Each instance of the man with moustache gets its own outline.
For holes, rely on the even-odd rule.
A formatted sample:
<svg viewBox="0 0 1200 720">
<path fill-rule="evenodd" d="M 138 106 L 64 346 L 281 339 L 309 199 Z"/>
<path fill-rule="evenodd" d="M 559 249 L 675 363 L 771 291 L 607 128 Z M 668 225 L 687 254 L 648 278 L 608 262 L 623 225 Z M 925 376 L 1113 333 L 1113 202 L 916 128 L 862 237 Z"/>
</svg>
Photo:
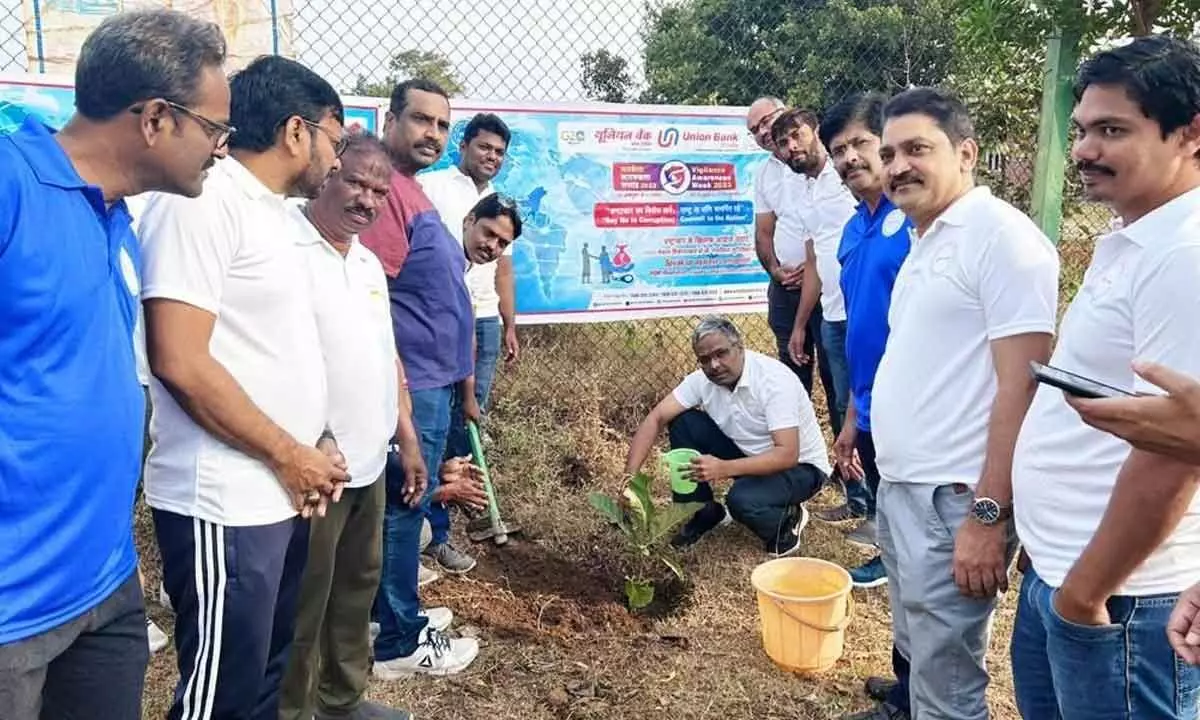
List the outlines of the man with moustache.
<svg viewBox="0 0 1200 720">
<path fill-rule="evenodd" d="M 344 146 L 341 101 L 330 84 L 299 63 L 277 56 L 259 58 L 231 78 L 231 156 L 212 166 L 199 199 L 157 194 L 147 204 L 138 230 L 145 259 L 143 298 L 153 413 L 150 432 L 154 442 L 145 465 L 145 496 L 152 510 L 163 563 L 163 584 L 175 613 L 175 640 L 180 678 L 167 716 L 171 718 L 277 718 L 279 681 L 284 672 L 307 545 L 298 515 L 335 498 L 349 477 L 328 431 L 325 372 L 302 248 L 295 243 L 303 231 L 284 202 L 287 196 L 313 197 L 337 165 Z"/>
<path fill-rule="evenodd" d="M 1177 658 L 1171 640 L 1194 662 L 1195 648 L 1174 625 L 1167 635 L 1170 610 L 1200 574 L 1200 502 L 1195 495 L 1200 472 L 1189 460 L 1143 450 L 1085 424 L 1057 388 L 1041 385 L 1020 431 L 1012 473 L 1017 531 L 1031 566 L 1024 575 L 1011 648 L 1017 706 L 1024 717 L 1103 718 L 1197 718 L 1200 668 Z M 1121 227 L 1099 239 L 1083 283 L 1063 318 L 1051 365 L 1131 394 L 1162 392 L 1133 372 L 1134 360 L 1166 365 L 1192 375 L 1200 374 L 1200 331 L 1195 324 L 1200 305 L 1200 113 L 1200 50 L 1189 40 L 1152 36 L 1097 54 L 1082 64 L 1075 81 L 1074 140 L 1072 151 L 1088 199 L 1107 204 L 1121 220 Z"/>
<path fill-rule="evenodd" d="M 788 352 L 794 363 L 808 365 L 813 359 L 805 351 L 806 330 L 815 309 L 820 305 L 819 342 L 829 365 L 832 384 L 825 386 L 833 435 L 839 434 L 848 403 L 848 376 L 845 357 L 846 315 L 840 287 L 840 266 L 837 259 L 838 246 L 844 226 L 854 214 L 855 200 L 842 182 L 817 133 L 818 123 L 815 114 L 803 109 L 792 109 L 781 114 L 772 125 L 772 140 L 789 168 L 800 180 L 794 203 L 794 210 L 806 236 L 805 249 L 804 281 L 788 345 Z M 839 521 L 851 516 L 827 517 Z"/>
<path fill-rule="evenodd" d="M 625 474 L 632 476 L 641 470 L 663 428 L 667 428 L 672 449 L 693 449 L 702 454 L 691 462 L 691 477 L 697 488 L 687 494 L 673 489 L 673 501 L 704 504 L 683 526 L 670 542 L 678 548 L 693 545 L 706 533 L 733 519 L 746 526 L 760 539 L 766 552 L 777 558 L 798 553 L 809 515 L 803 504 L 822 488 L 830 469 L 824 439 L 810 401 L 798 379 L 779 361 L 746 349 L 740 331 L 726 318 L 710 317 L 700 321 L 692 335 L 692 345 L 700 368 L 689 375 L 647 415 L 630 442 Z M 713 484 L 731 482 L 723 504 L 715 500 Z"/>
<path fill-rule="evenodd" d="M 140 257 L 125 199 L 149 190 L 198 196 L 205 167 L 224 155 L 229 134 L 229 87 L 222 70 L 227 48 L 219 27 L 179 12 L 157 9 L 119 13 L 102 21 L 83 43 L 75 69 L 75 115 L 57 132 L 31 117 L 13 133 L 0 137 L 0 387 L 0 580 L 0 718 L 141 718 L 149 623 L 138 578 L 132 512 L 141 466 L 145 399 L 137 379 L 134 336 L 138 313 Z"/>
<path fill-rule="evenodd" d="M 392 94 L 382 136 L 392 164 L 389 192 L 373 225 L 360 234 L 361 243 L 378 257 L 386 276 L 395 344 L 405 366 L 415 428 L 419 438 L 423 463 L 429 471 L 429 487 L 415 505 L 408 505 L 395 489 L 405 486 L 404 469 L 392 462 L 387 469 L 388 498 L 384 516 L 383 567 L 374 613 L 381 630 L 375 642 L 373 674 L 388 681 L 420 673 L 447 675 L 463 671 L 479 653 L 477 640 L 449 638 L 420 614 L 417 587 L 422 519 L 430 514 L 430 495 L 437 487 L 437 472 L 444 456 L 454 394 L 461 393 L 468 417 L 476 421 L 480 414 L 474 400 L 474 326 L 470 300 L 464 277 L 468 267 L 463 244 L 453 238 L 414 175 L 435 163 L 442 153 L 451 126 L 448 94 L 434 82 L 413 78 L 397 85 Z M 494 259 L 490 257 L 472 257 L 473 263 Z"/>
<path fill-rule="evenodd" d="M 886 97 L 878 93 L 854 93 L 825 113 L 818 133 L 844 183 L 860 201 L 855 214 L 844 228 L 838 252 L 841 286 L 847 315 L 846 352 L 851 397 L 842 429 L 835 443 L 835 455 L 848 481 L 849 504 L 866 520 L 855 533 L 865 536 L 862 543 L 875 545 L 875 498 L 880 480 L 870 428 L 871 390 L 888 335 L 888 313 L 895 278 L 909 251 L 911 222 L 884 194 L 884 172 L 879 154 Z M 867 680 L 867 694 L 880 703 L 876 708 L 847 716 L 847 720 L 908 720 L 907 653 L 893 647 L 892 662 L 897 681 L 874 677 Z M 870 562 L 849 571 L 855 587 L 868 588 L 885 584 L 888 576 L 878 553 Z"/>
<path fill-rule="evenodd" d="M 411 417 L 411 407 L 392 331 L 386 281 L 380 262 L 359 243 L 357 235 L 371 225 L 389 193 L 391 166 L 386 149 L 372 134 L 349 134 L 339 170 L 331 176 L 316 199 L 292 209 L 299 226 L 308 230 L 296 240 L 305 250 L 328 386 L 329 427 L 345 457 L 350 478 L 340 500 L 322 517 L 314 518 L 309 529 L 308 556 L 300 593 L 295 639 L 281 690 L 280 720 L 355 718 L 366 720 L 406 720 L 411 715 L 363 699 L 370 669 L 370 643 L 367 631 L 380 574 L 385 491 L 384 472 L 392 442 L 398 444 L 406 485 L 400 489 L 401 500 L 412 506 L 425 490 L 426 474 Z M 447 629 L 452 619 L 449 609 L 435 608 L 425 613 L 435 628 Z"/>
<path fill-rule="evenodd" d="M 1044 234 L 1022 212 L 973 183 L 978 151 L 968 111 L 956 97 L 941 89 L 917 88 L 896 95 L 885 107 L 881 150 L 888 198 L 913 222 L 912 247 L 897 276 L 889 310 L 890 333 L 872 388 L 870 419 L 881 479 L 877 501 L 878 540 L 887 573 L 895 646 L 908 654 L 911 715 L 922 719 L 981 720 L 988 717 L 986 653 L 997 593 L 1007 590 L 1007 571 L 1017 544 L 1012 525 L 1012 457 L 1017 434 L 1035 390 L 1029 364 L 1049 357 L 1057 304 L 1058 258 Z"/>
<path fill-rule="evenodd" d="M 776 97 L 762 97 L 752 103 L 747 112 L 747 128 L 761 149 L 771 153 L 755 175 L 755 250 L 761 265 L 771 278 L 768 288 L 768 321 L 776 340 L 778 358 L 799 377 L 807 393 L 812 394 L 813 364 L 796 364 L 788 349 L 800 299 L 805 260 L 805 228 L 796 207 L 801 196 L 801 178 L 787 166 L 783 149 L 777 147 L 773 141 L 772 128 L 774 121 L 787 110 L 783 102 Z M 827 388 L 834 387 L 828 360 L 816 347 L 820 338 L 821 309 L 818 305 L 813 311 L 803 345 L 805 357 L 816 357 L 822 385 Z M 827 405 L 833 417 L 835 406 L 831 391 L 827 393 Z"/>
<path fill-rule="evenodd" d="M 500 171 L 512 134 L 501 118 L 491 113 L 479 113 L 468 122 L 459 147 L 460 159 L 457 166 L 418 175 L 417 179 L 452 235 L 461 242 L 464 219 L 479 200 L 495 192 L 492 181 Z M 471 265 L 466 278 L 475 317 L 475 400 L 481 414 L 485 412 L 503 340 L 507 362 L 516 360 L 519 352 L 515 321 L 515 294 L 511 244 L 495 262 Z M 475 565 L 475 559 L 449 544 L 450 515 L 443 503 L 431 503 L 430 521 L 433 533 L 431 556 L 445 572 L 459 574 L 469 572 Z M 454 404 L 446 452 L 447 457 L 470 456 L 471 450 L 461 401 Z"/>
</svg>

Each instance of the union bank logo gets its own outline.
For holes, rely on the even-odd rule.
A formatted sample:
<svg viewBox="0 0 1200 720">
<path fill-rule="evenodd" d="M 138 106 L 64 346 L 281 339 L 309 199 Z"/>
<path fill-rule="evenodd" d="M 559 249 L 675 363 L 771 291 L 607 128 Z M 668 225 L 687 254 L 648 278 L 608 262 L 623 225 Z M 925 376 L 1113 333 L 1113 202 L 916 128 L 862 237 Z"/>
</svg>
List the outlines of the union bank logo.
<svg viewBox="0 0 1200 720">
<path fill-rule="evenodd" d="M 658 146 L 664 148 L 676 147 L 679 144 L 680 136 L 679 130 L 673 127 L 668 127 L 658 131 L 657 142 Z"/>
</svg>

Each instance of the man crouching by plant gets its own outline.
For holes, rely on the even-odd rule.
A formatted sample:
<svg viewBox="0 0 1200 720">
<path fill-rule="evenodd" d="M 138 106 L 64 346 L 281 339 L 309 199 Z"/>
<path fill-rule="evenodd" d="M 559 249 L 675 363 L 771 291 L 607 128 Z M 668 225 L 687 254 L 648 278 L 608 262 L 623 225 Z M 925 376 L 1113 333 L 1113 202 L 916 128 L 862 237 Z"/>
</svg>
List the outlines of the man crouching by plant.
<svg viewBox="0 0 1200 720">
<path fill-rule="evenodd" d="M 778 557 L 794 554 L 800 547 L 800 536 L 810 516 L 802 504 L 819 491 L 831 471 L 826 446 L 811 403 L 798 378 L 780 361 L 744 348 L 741 333 L 730 320 L 712 316 L 701 321 L 692 334 L 692 345 L 700 369 L 690 374 L 651 411 L 631 440 L 626 470 L 632 476 L 642 467 L 662 429 L 667 426 L 671 448 L 698 450 L 685 476 L 696 486 L 687 494 L 673 487 L 674 502 L 704 504 L 670 541 L 677 548 L 691 546 L 705 533 L 732 518 L 749 528 L 763 541 L 766 551 Z M 732 480 L 723 505 L 714 498 L 713 485 Z"/>
</svg>

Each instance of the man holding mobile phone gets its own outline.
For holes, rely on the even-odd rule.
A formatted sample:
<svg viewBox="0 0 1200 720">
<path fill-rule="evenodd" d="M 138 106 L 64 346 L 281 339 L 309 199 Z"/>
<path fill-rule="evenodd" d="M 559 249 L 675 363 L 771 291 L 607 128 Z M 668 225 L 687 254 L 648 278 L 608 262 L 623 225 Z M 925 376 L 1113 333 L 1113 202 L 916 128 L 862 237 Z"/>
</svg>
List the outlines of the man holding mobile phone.
<svg viewBox="0 0 1200 720">
<path fill-rule="evenodd" d="M 1196 498 L 1197 467 L 1186 461 L 1137 448 L 1086 424 L 1056 387 L 1041 387 L 1020 432 L 1013 471 L 1017 529 L 1032 566 L 1024 577 L 1012 645 L 1012 658 L 1017 704 L 1024 717 L 1115 718 L 1196 718 L 1200 668 L 1179 663 L 1166 634 L 1168 618 L 1175 601 L 1200 574 L 1200 502 Z M 1064 317 L 1052 365 L 1127 392 L 1161 392 L 1133 373 L 1135 357 L 1200 375 L 1200 331 L 1195 322 L 1200 305 L 1200 164 L 1200 51 L 1191 42 L 1163 37 L 1144 37 L 1120 48 L 1100 53 L 1083 64 L 1076 79 L 1075 140 L 1072 154 L 1089 199 L 1107 204 L 1123 220 L 1122 227 L 1099 239 L 1082 286 Z"/>
</svg>

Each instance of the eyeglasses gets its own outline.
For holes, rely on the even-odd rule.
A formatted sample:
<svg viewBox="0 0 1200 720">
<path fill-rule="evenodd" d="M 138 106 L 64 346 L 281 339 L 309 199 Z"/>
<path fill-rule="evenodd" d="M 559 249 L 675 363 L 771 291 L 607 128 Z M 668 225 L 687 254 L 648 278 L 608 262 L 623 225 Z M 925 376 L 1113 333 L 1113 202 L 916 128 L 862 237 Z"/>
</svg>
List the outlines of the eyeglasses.
<svg viewBox="0 0 1200 720">
<path fill-rule="evenodd" d="M 193 110 L 182 105 L 166 99 L 158 99 L 173 110 L 183 114 L 197 122 L 210 140 L 214 142 L 214 150 L 224 149 L 228 143 L 231 136 L 238 130 L 233 126 L 215 121 Z M 144 111 L 147 104 L 139 104 L 130 108 L 131 113 L 141 115 Z"/>
<path fill-rule="evenodd" d="M 300 117 L 301 121 L 310 127 L 315 129 L 325 134 L 332 144 L 335 152 L 335 157 L 341 157 L 347 147 L 349 142 L 349 138 L 347 134 L 335 138 L 331 131 L 317 123 L 306 118 Z"/>
</svg>

